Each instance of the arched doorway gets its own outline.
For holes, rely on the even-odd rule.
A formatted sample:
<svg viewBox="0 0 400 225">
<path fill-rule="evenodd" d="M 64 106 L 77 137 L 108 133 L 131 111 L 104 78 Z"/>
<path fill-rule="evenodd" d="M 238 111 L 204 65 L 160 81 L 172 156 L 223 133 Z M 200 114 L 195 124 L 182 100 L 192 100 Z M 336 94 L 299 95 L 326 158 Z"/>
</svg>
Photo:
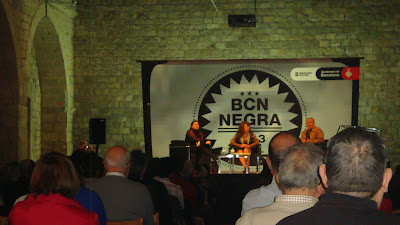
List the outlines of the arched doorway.
<svg viewBox="0 0 400 225">
<path fill-rule="evenodd" d="M 1 107 L 0 114 L 0 142 L 1 146 L 0 155 L 0 163 L 14 161 L 18 161 L 18 114 L 18 77 L 16 55 L 14 47 L 14 44 L 9 24 L 5 10 L 0 1 L 0 103 Z"/>
<path fill-rule="evenodd" d="M 65 97 L 66 83 L 64 62 L 60 42 L 59 37 L 53 24 L 48 16 L 44 16 L 39 23 L 34 36 L 33 43 L 34 50 L 36 57 L 40 84 L 41 96 L 41 154 L 48 152 L 55 151 L 65 154 L 67 153 L 66 131 L 67 125 L 67 117 L 64 111 L 66 98 Z"/>
</svg>

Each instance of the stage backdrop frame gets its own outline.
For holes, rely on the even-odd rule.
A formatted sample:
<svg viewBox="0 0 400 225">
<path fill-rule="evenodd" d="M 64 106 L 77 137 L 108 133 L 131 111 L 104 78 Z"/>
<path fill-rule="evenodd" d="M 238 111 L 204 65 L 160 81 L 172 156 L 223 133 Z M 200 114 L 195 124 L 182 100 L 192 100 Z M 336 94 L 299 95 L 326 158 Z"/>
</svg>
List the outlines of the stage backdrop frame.
<svg viewBox="0 0 400 225">
<path fill-rule="evenodd" d="M 161 60 L 139 61 L 142 65 L 142 81 L 143 103 L 144 133 L 146 155 L 153 157 L 152 137 L 151 122 L 151 96 L 150 89 L 151 78 L 153 71 L 156 66 L 161 64 L 182 65 L 187 65 L 226 64 L 245 64 L 280 63 L 303 62 L 301 63 L 314 62 L 319 62 L 323 63 L 330 62 L 338 62 L 346 65 L 338 74 L 342 73 L 342 77 L 335 77 L 334 75 L 330 76 L 331 70 L 338 68 L 315 68 L 318 70 L 311 72 L 316 74 L 317 79 L 323 80 L 346 79 L 344 73 L 346 68 L 352 68 L 351 70 L 354 74 L 354 68 L 356 68 L 356 79 L 348 79 L 352 81 L 351 94 L 352 94 L 351 101 L 351 125 L 358 125 L 358 115 L 359 93 L 359 79 L 358 81 L 359 74 L 360 58 L 324 58 L 322 59 L 284 59 L 280 60 L 274 59 L 244 60 L 179 60 L 173 61 Z M 301 126 L 297 129 L 296 133 L 304 129 L 303 124 L 305 123 L 304 118 L 301 118 Z M 201 118 L 199 118 L 200 123 L 208 123 L 202 116 Z M 203 97 L 206 104 L 202 104 L 203 106 L 207 104 L 206 96 Z M 309 71 L 300 71 L 300 73 L 306 74 Z M 191 122 L 190 121 L 186 121 L 185 125 Z M 292 78 L 295 71 L 292 70 Z M 321 77 L 321 74 L 325 74 L 326 75 Z M 211 95 L 216 93 L 207 93 Z M 210 131 L 206 134 L 209 135 Z M 252 79 L 247 77 L 245 78 Z"/>
</svg>

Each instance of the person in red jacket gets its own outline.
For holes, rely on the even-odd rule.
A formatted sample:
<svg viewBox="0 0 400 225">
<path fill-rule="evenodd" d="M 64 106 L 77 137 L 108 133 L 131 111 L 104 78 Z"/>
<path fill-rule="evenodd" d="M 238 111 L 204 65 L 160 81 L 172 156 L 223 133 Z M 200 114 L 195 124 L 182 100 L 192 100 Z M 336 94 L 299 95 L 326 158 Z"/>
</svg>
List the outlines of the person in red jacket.
<svg viewBox="0 0 400 225">
<path fill-rule="evenodd" d="M 99 225 L 99 220 L 97 214 L 86 209 L 77 201 L 72 197 L 80 190 L 80 183 L 72 162 L 65 156 L 59 153 L 53 152 L 43 155 L 37 164 L 33 172 L 30 184 L 30 189 L 31 193 L 26 200 L 19 202 L 14 206 L 9 215 L 9 225 L 72 225 Z"/>
</svg>

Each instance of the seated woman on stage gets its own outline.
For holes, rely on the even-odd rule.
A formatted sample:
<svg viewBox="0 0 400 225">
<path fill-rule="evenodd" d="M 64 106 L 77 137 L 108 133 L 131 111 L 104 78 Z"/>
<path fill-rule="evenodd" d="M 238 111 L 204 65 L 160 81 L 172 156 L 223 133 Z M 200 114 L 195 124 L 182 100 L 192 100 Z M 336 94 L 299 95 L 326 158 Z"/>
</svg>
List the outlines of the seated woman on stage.
<svg viewBox="0 0 400 225">
<path fill-rule="evenodd" d="M 238 131 L 235 135 L 231 140 L 229 145 L 235 149 L 237 153 L 251 153 L 251 151 L 258 147 L 259 143 L 258 139 L 255 135 L 250 129 L 250 124 L 246 121 L 242 121 L 239 126 Z M 246 172 L 246 160 L 243 158 L 239 158 L 244 168 L 244 172 Z M 249 164 L 249 157 L 248 160 L 248 166 Z"/>
<path fill-rule="evenodd" d="M 190 158 L 191 156 L 191 160 L 194 165 L 196 170 L 198 171 L 200 169 L 200 165 L 205 164 L 209 166 L 211 157 L 215 157 L 213 153 L 211 151 L 211 141 L 206 141 L 202 132 L 198 121 L 194 120 L 195 121 L 192 121 L 190 129 L 187 131 L 185 141 L 189 143 L 190 145 L 191 153 Z"/>
</svg>

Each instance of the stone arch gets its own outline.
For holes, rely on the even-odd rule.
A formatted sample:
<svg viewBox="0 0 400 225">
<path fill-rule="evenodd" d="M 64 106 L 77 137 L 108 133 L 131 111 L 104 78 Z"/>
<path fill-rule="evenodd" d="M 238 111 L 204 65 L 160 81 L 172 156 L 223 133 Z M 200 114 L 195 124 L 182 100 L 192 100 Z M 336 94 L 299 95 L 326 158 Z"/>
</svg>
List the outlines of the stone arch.
<svg viewBox="0 0 400 225">
<path fill-rule="evenodd" d="M 37 63 L 41 95 L 41 152 L 43 153 L 53 151 L 58 151 L 65 154 L 67 153 L 66 133 L 67 123 L 67 119 L 64 110 L 66 87 L 65 71 L 64 60 L 62 54 L 60 42 L 58 35 L 52 22 L 48 16 L 42 18 L 35 32 L 33 44 Z"/>
<path fill-rule="evenodd" d="M 58 45 L 57 49 L 58 61 L 63 63 L 63 67 L 58 67 L 58 74 L 64 74 L 63 79 L 58 75 L 59 85 L 63 87 L 63 98 L 59 94 L 58 99 L 55 103 L 58 108 L 57 113 L 63 112 L 66 119 L 66 124 L 63 123 L 60 129 L 64 135 L 61 138 L 60 143 L 64 145 L 60 151 L 65 154 L 71 154 L 73 150 L 72 135 L 73 114 L 75 110 L 74 106 L 73 75 L 73 18 L 77 15 L 74 6 L 70 5 L 53 3 L 47 6 L 47 12 L 45 3 L 41 3 L 37 9 L 33 18 L 26 42 L 26 53 L 27 57 L 24 61 L 24 67 L 27 72 L 27 91 L 31 101 L 31 113 L 30 122 L 31 126 L 30 139 L 30 158 L 35 161 L 40 157 L 42 148 L 41 137 L 41 130 L 49 129 L 41 126 L 46 121 L 41 121 L 42 108 L 41 107 L 42 88 L 40 82 L 40 59 L 36 58 L 44 55 L 36 50 L 40 43 L 40 32 L 44 32 L 51 31 L 52 37 L 57 40 Z M 44 152 L 50 150 L 43 146 Z M 20 140 L 23 142 L 29 140 Z"/>
<path fill-rule="evenodd" d="M 0 1 L 0 104 L 2 108 L 0 111 L 0 142 L 3 146 L 0 152 L 0 162 L 4 162 L 18 160 L 18 149 L 19 145 L 18 140 L 18 117 L 19 113 L 18 106 L 18 98 L 19 98 L 17 61 L 14 43 L 9 23 L 9 22 L 4 8 Z"/>
</svg>

